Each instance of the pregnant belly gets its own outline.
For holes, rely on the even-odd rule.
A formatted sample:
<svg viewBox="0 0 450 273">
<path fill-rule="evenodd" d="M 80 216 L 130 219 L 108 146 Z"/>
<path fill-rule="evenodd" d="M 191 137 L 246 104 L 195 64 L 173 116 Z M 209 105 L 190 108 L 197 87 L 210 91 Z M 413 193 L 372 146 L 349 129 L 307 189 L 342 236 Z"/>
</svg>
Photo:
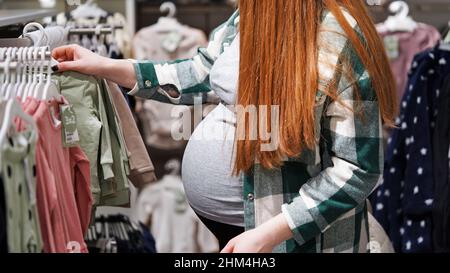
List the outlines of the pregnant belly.
<svg viewBox="0 0 450 273">
<path fill-rule="evenodd" d="M 244 226 L 243 185 L 241 178 L 232 175 L 233 165 L 234 131 L 235 132 L 234 122 L 235 122 L 234 114 L 223 105 L 219 105 L 216 109 L 207 116 L 199 125 L 194 132 L 186 148 L 183 160 L 182 173 L 182 178 L 188 200 L 195 211 L 202 216 L 215 221 L 236 226 Z"/>
</svg>

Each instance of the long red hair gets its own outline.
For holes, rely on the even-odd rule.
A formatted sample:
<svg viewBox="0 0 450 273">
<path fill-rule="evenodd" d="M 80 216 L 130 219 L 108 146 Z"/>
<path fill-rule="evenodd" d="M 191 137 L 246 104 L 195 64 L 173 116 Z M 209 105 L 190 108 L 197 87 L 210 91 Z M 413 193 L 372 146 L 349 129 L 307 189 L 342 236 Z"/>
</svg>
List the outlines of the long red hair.
<svg viewBox="0 0 450 273">
<path fill-rule="evenodd" d="M 235 173 L 248 172 L 256 161 L 268 169 L 281 167 L 286 157 L 297 157 L 305 150 L 316 146 L 315 118 L 314 110 L 317 91 L 320 90 L 334 99 L 338 99 L 336 93 L 336 84 L 319 85 L 320 80 L 318 48 L 328 46 L 320 44 L 320 40 L 321 24 L 323 12 L 328 9 L 335 17 L 345 33 L 369 74 L 379 103 L 381 116 L 385 124 L 392 125 L 397 111 L 397 104 L 395 92 L 395 83 L 383 45 L 366 8 L 363 0 L 240 0 L 239 4 L 240 16 L 240 72 L 237 104 L 242 107 L 253 106 L 259 107 L 275 105 L 279 105 L 278 148 L 273 151 L 264 151 L 260 147 L 269 141 L 260 138 L 252 139 L 247 115 L 238 115 L 238 124 L 244 124 L 245 138 L 236 140 L 236 150 Z M 365 39 L 363 42 L 346 19 L 342 11 L 343 7 L 355 19 Z M 353 71 L 342 71 L 344 75 L 351 75 Z M 269 110 L 267 128 L 271 127 Z M 351 65 L 333 68 L 343 70 Z M 344 60 L 348 65 L 351 60 Z"/>
</svg>

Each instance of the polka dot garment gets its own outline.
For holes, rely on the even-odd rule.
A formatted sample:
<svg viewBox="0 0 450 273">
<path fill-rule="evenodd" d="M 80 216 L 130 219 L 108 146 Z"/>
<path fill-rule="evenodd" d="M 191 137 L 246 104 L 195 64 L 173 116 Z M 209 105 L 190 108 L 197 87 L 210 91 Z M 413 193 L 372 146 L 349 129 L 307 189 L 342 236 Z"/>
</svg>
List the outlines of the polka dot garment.
<svg viewBox="0 0 450 273">
<path fill-rule="evenodd" d="M 5 213 L 6 241 L 8 252 L 13 253 L 41 253 L 43 248 L 36 203 L 35 189 L 36 181 L 33 173 L 33 169 L 35 162 L 35 144 L 30 138 L 28 133 L 15 135 L 7 141 L 4 144 L 0 149 L 3 157 L 0 171 L 4 193 L 3 195 L 5 203 Z M 3 238 L 0 237 L 3 249 Z"/>
<path fill-rule="evenodd" d="M 392 241 L 397 252 L 415 253 L 433 251 L 432 244 L 432 214 L 434 199 L 433 158 L 432 151 L 432 136 L 438 114 L 437 106 L 445 77 L 450 74 L 450 52 L 442 50 L 437 46 L 416 56 L 413 62 L 412 69 L 409 74 L 409 81 L 400 106 L 400 114 L 396 122 L 397 128 L 392 130 L 385 161 L 384 179 L 372 198 L 375 216 L 385 229 Z"/>
</svg>

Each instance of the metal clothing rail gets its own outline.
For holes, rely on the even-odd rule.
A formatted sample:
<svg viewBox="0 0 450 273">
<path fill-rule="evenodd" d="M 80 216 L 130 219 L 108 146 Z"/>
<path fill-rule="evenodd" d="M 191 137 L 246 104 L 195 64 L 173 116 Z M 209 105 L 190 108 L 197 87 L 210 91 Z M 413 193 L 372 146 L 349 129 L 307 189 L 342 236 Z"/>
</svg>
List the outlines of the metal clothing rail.
<svg viewBox="0 0 450 273">
<path fill-rule="evenodd" d="M 123 26 L 113 26 L 115 27 L 111 27 L 93 28 L 73 28 L 69 29 L 69 35 L 80 35 L 97 34 L 101 35 L 102 34 L 112 34 L 115 30 L 119 29 L 123 29 Z"/>
<path fill-rule="evenodd" d="M 22 52 L 16 47 L 13 49 L 17 51 L 13 53 L 2 51 L 3 56 L 3 60 L 0 64 L 0 66 L 3 70 L 8 69 L 13 69 L 11 70 L 17 69 L 20 63 L 26 63 L 41 66 L 48 67 L 52 65 L 52 53 L 48 47 L 24 47 L 20 49 L 29 50 L 26 52 Z"/>
</svg>

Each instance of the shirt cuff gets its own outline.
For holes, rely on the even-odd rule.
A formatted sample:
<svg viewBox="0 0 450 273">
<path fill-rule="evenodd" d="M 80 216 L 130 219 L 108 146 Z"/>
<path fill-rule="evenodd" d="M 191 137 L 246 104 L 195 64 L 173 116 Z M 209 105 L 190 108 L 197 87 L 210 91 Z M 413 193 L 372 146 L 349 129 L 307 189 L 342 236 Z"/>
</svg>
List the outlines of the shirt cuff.
<svg viewBox="0 0 450 273">
<path fill-rule="evenodd" d="M 160 86 L 154 64 L 150 62 L 139 62 L 135 60 L 130 59 L 129 61 L 133 63 L 135 70 L 137 81 L 135 85 L 132 90 L 127 93 L 128 95 L 135 96 L 143 97 L 149 99 L 155 98 L 155 94 L 156 95 L 162 96 L 171 103 L 176 105 L 181 103 L 181 94 L 177 97 L 173 97 L 163 88 L 165 87 Z"/>
<path fill-rule="evenodd" d="M 282 204 L 282 213 L 286 220 L 289 226 L 289 227 L 293 233 L 293 237 L 296 242 L 300 245 L 303 245 L 305 242 L 304 238 L 301 235 L 289 211 L 289 206 L 288 204 L 284 204 L 283 206 Z"/>
<path fill-rule="evenodd" d="M 134 66 L 136 74 L 137 79 L 137 83 L 140 89 L 149 89 L 160 86 L 158 79 L 156 71 L 155 66 L 153 63 L 149 62 L 134 62 Z"/>
</svg>

